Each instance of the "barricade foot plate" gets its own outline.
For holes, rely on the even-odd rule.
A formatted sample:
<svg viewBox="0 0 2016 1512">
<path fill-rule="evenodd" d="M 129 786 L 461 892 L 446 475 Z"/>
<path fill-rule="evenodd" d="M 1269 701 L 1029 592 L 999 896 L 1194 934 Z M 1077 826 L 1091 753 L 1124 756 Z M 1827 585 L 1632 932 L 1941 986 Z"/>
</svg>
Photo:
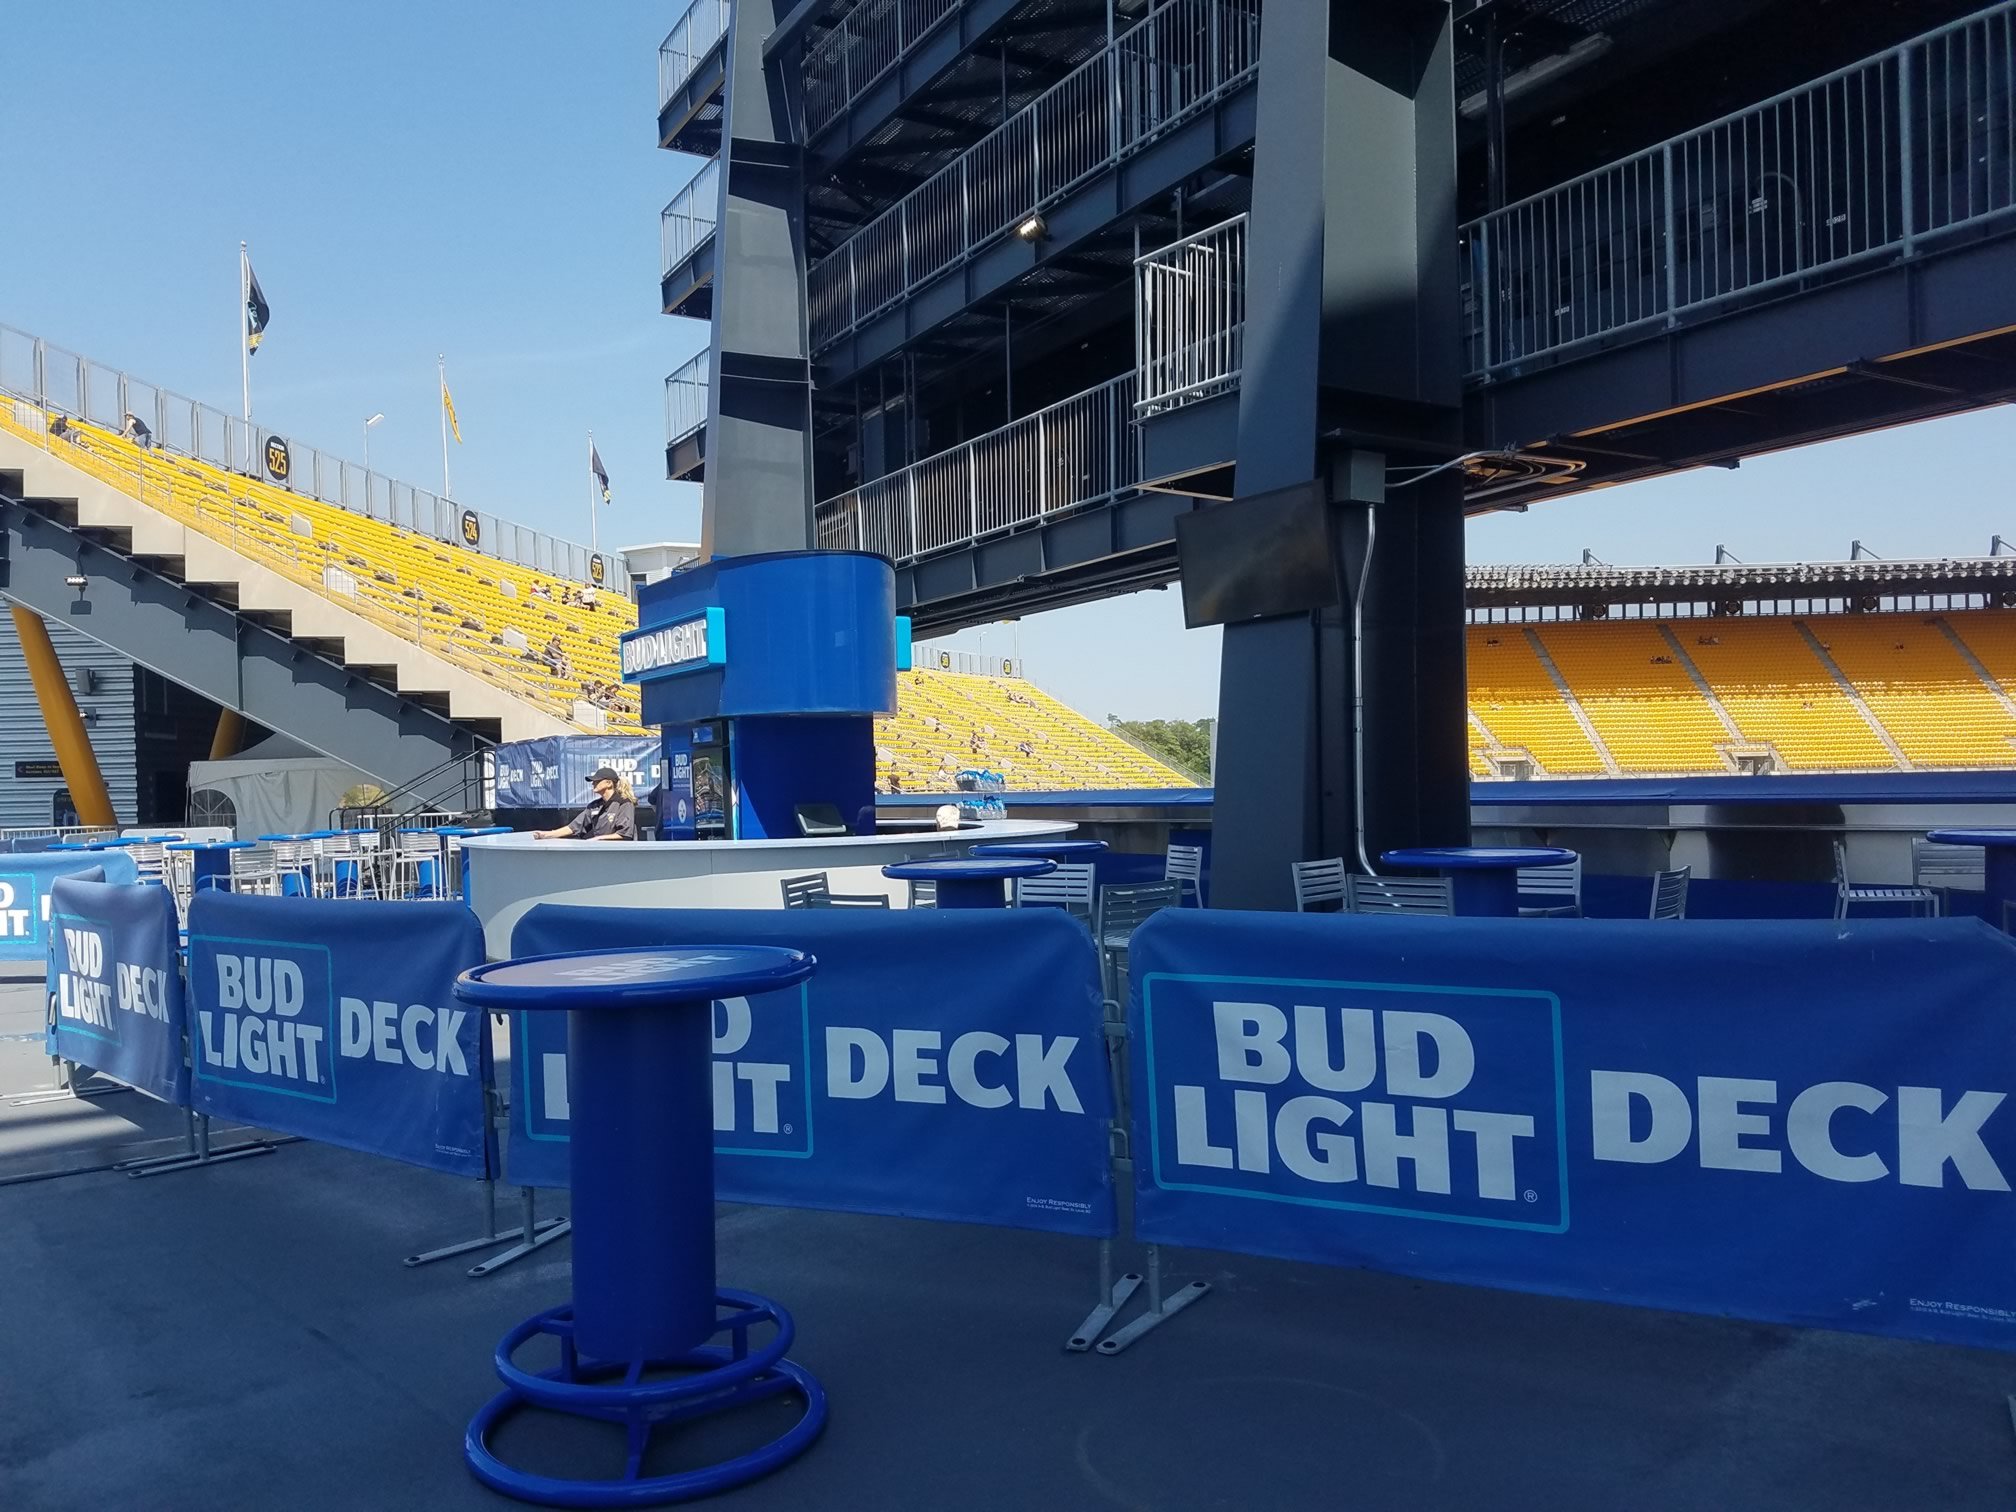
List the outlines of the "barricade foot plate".
<svg viewBox="0 0 2016 1512">
<path fill-rule="evenodd" d="M 128 1086 L 108 1081 L 87 1080 L 71 1086 L 27 1093 L 8 1100 L 8 1107 L 30 1107 L 65 1101 L 92 1100 L 134 1090 Z"/>
<path fill-rule="evenodd" d="M 572 1308 L 556 1308 L 519 1324 L 498 1346 L 495 1362 L 506 1389 L 478 1410 L 465 1434 L 464 1457 L 473 1474 L 488 1487 L 522 1501 L 565 1507 L 630 1507 L 687 1500 L 720 1492 L 770 1474 L 802 1454 L 823 1430 L 828 1409 L 824 1389 L 807 1370 L 784 1357 L 795 1331 L 787 1311 L 754 1294 L 723 1290 L 716 1295 L 717 1307 L 731 1310 L 715 1327 L 732 1335 L 729 1346 L 703 1346 L 673 1359 L 623 1362 L 582 1360 L 574 1346 Z M 583 1480 L 535 1474 L 507 1465 L 489 1449 L 489 1436 L 503 1419 L 525 1406 L 543 1408 L 627 1427 L 629 1442 L 625 1473 L 621 1479 Z M 786 1394 L 797 1394 L 805 1404 L 802 1416 L 774 1441 L 744 1455 L 706 1467 L 655 1477 L 644 1477 L 641 1466 L 654 1429 Z M 514 1352 L 536 1333 L 560 1339 L 561 1366 L 534 1375 L 513 1364 Z M 772 1323 L 777 1332 L 766 1344 L 751 1350 L 748 1331 Z M 670 1379 L 642 1379 L 646 1371 L 671 1369 L 688 1372 Z"/>
<path fill-rule="evenodd" d="M 1076 1332 L 1066 1343 L 1065 1349 L 1070 1352 L 1084 1352 L 1090 1350 L 1120 1310 L 1142 1283 L 1143 1277 L 1138 1273 L 1127 1273 L 1114 1282 L 1108 1300 L 1093 1308 Z"/>
<path fill-rule="evenodd" d="M 1096 1346 L 1097 1353 L 1110 1356 L 1118 1353 L 1179 1312 L 1208 1294 L 1211 1285 L 1205 1282 L 1192 1282 L 1167 1297 L 1161 1309 L 1144 1313 L 1110 1337 L 1102 1340 Z"/>
<path fill-rule="evenodd" d="M 135 1178 L 141 1178 L 273 1153 L 278 1145 L 261 1139 L 235 1144 L 211 1147 L 207 1153 L 190 1152 L 169 1156 L 124 1162 L 113 1168 Z"/>
<path fill-rule="evenodd" d="M 533 1236 L 469 1268 L 467 1275 L 472 1278 L 481 1278 L 571 1233 L 571 1218 L 551 1218 L 535 1223 Z"/>
<path fill-rule="evenodd" d="M 400 1261 L 401 1266 L 431 1266 L 435 1260 L 451 1260 L 460 1254 L 473 1254 L 478 1250 L 492 1250 L 501 1244 L 513 1246 L 511 1254 L 501 1254 L 483 1263 L 493 1268 L 538 1247 L 534 1244 L 519 1244 L 524 1238 L 524 1225 L 517 1228 L 507 1228 L 495 1234 L 486 1234 L 477 1240 L 463 1240 L 458 1244 L 446 1244 L 437 1250 L 423 1250 Z M 551 1230 L 558 1224 L 564 1224 L 564 1218 L 541 1218 L 532 1227 L 532 1237 L 540 1244 L 560 1237 Z M 471 1275 L 488 1274 L 485 1270 L 472 1270 Z"/>
</svg>

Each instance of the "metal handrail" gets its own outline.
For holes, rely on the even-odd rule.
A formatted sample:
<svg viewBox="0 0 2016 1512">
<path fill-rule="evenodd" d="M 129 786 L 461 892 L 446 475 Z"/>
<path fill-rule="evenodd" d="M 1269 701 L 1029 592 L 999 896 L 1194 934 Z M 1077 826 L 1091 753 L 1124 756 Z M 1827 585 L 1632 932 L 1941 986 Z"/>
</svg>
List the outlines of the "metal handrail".
<svg viewBox="0 0 2016 1512">
<path fill-rule="evenodd" d="M 30 333 L 0 323 L 0 395 L 18 399 L 44 412 L 97 424 L 117 434 L 129 413 L 148 424 L 154 449 L 267 480 L 276 487 L 491 558 L 629 597 L 628 573 L 603 570 L 606 586 L 596 581 L 590 547 L 534 530 L 372 471 L 44 341 Z M 278 441 L 285 450 L 286 473 L 274 470 L 268 447 Z"/>
<path fill-rule="evenodd" d="M 1461 228 L 1471 267 L 1465 290 L 1469 377 L 1485 378 L 1647 325 L 1677 326 L 1685 316 L 1793 287 L 1815 277 L 1917 255 L 1925 241 L 2016 211 L 2016 0 L 2004 2 L 1504 207 Z"/>
<path fill-rule="evenodd" d="M 1141 478 L 1140 441 L 1134 422 L 1134 376 L 1130 372 L 880 478 L 819 502 L 813 514 L 820 548 L 874 551 L 900 563 L 1015 531 L 1132 493 Z"/>
<path fill-rule="evenodd" d="M 1259 0 L 1164 0 L 1107 48 L 1085 62 L 807 270 L 811 345 L 817 351 L 907 296 L 914 288 L 959 264 L 1097 174 L 1130 156 L 1243 83 L 1258 70 Z"/>
<path fill-rule="evenodd" d="M 661 211 L 661 278 L 665 277 L 715 235 L 719 213 L 719 159 L 710 159 Z"/>
<path fill-rule="evenodd" d="M 1247 215 L 1239 215 L 1144 255 L 1135 261 L 1137 413 L 1147 416 L 1212 397 L 1236 387 L 1242 374 L 1247 272 Z"/>
<path fill-rule="evenodd" d="M 659 110 L 663 110 L 704 59 L 718 46 L 727 34 L 730 18 L 730 0 L 688 0 L 685 10 L 668 33 L 659 50 Z"/>
<path fill-rule="evenodd" d="M 866 0 L 806 51 L 801 66 L 804 136 L 807 140 L 837 119 L 846 107 L 901 61 L 959 7 L 961 0 Z"/>
<path fill-rule="evenodd" d="M 665 383 L 667 446 L 673 445 L 701 430 L 707 424 L 710 368 L 710 351 L 703 349 L 667 377 Z"/>
</svg>

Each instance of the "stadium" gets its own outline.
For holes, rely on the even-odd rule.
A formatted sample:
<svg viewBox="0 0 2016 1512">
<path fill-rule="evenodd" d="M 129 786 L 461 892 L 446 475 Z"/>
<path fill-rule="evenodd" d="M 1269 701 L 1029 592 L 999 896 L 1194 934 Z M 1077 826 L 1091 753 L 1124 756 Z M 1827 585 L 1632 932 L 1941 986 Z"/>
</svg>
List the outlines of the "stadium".
<svg viewBox="0 0 2016 1512">
<path fill-rule="evenodd" d="M 2010 1178 L 2016 1167 L 2016 546 L 2001 537 L 1994 418 L 2016 389 L 2016 0 L 1338 0 L 660 0 L 650 183 L 664 182 L 656 303 L 587 353 L 649 352 L 654 488 L 605 546 L 622 425 L 586 437 L 587 541 L 563 529 L 528 413 L 574 413 L 562 358 L 472 361 L 513 454 L 469 485 L 446 357 L 433 368 L 420 449 L 356 405 L 338 332 L 405 276 L 312 261 L 323 230 L 265 207 L 348 308 L 295 336 L 238 244 L 236 398 L 170 312 L 108 316 L 58 279 L 0 302 L 0 334 L 0 931 L 0 1273 L 14 1278 L 0 1363 L 23 1388 L 0 1469 L 9 1507 L 779 1506 L 1992 1508 L 2015 1494 Z M 616 14 L 526 26 L 486 67 L 526 91 L 527 128 L 650 50 Z M 1746 518 L 1803 560 L 1543 560 L 1572 528 L 1731 541 Z M 493 238 L 442 189 L 459 259 L 606 305 L 594 255 Z M 1840 449 L 1940 481 L 1918 498 L 1794 499 L 1781 481 Z M 386 13 L 390 72 L 474 100 L 476 63 L 428 64 L 432 21 Z M 36 34 L 29 73 L 48 92 L 146 67 L 138 39 L 95 64 Z M 378 139 L 340 121 L 316 139 L 333 187 Z M 1833 505 L 1935 555 L 1883 556 L 1834 527 Z M 472 311 L 498 288 L 467 269 L 424 295 Z M 581 122 L 551 131 L 553 154 L 624 151 Z M 561 196 L 575 165 L 529 154 L 513 171 Z M 222 244 L 217 210 L 192 202 L 163 225 Z M 654 104 L 647 85 L 615 113 L 632 149 Z"/>
</svg>

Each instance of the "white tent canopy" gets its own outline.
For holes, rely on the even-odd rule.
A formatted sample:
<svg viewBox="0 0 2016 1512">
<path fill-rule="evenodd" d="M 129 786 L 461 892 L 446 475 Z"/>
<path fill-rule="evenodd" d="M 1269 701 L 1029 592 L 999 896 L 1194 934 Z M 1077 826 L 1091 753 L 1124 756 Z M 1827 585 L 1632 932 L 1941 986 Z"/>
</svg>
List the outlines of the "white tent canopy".
<svg viewBox="0 0 2016 1512">
<path fill-rule="evenodd" d="M 319 754 L 285 736 L 276 734 L 228 759 L 190 763 L 190 815 L 193 822 L 232 823 L 241 839 L 269 834 L 294 834 L 328 827 L 346 792 L 356 786 L 373 782 L 366 774 L 340 761 Z M 223 818 L 223 805 L 229 803 L 231 818 Z"/>
</svg>

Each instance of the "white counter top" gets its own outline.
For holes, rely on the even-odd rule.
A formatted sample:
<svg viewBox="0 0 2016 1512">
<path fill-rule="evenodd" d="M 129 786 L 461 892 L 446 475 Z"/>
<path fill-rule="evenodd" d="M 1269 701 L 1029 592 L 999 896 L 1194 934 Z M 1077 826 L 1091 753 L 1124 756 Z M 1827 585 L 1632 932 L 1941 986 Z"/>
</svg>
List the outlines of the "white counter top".
<svg viewBox="0 0 2016 1512">
<path fill-rule="evenodd" d="M 963 855 L 975 844 L 1062 837 L 1077 827 L 1068 821 L 999 820 L 955 831 L 766 840 L 637 842 L 538 841 L 525 834 L 471 837 L 463 842 L 468 868 L 468 902 L 482 923 L 493 959 L 511 955 L 510 932 L 525 911 L 543 901 L 613 907 L 714 908 L 781 908 L 780 878 L 824 871 L 835 894 L 886 894 L 897 908 L 907 904 L 908 885 L 883 877 L 881 867 L 901 861 Z"/>
</svg>

